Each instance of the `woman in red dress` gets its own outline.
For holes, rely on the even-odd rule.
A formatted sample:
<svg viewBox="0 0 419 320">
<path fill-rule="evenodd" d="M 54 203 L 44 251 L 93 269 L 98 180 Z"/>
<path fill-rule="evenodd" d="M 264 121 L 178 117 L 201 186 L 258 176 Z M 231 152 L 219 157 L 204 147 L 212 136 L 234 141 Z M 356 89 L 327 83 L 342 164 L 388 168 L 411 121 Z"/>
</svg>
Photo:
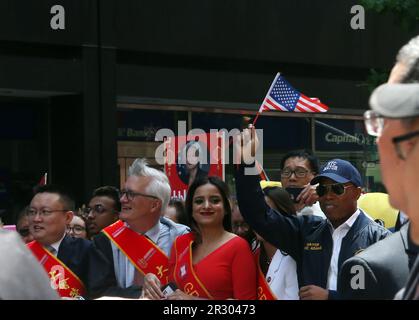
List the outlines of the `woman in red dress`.
<svg viewBox="0 0 419 320">
<path fill-rule="evenodd" d="M 204 177 L 195 181 L 189 189 L 186 201 L 186 209 L 192 231 L 191 233 L 177 238 L 172 248 L 169 266 L 172 283 L 178 288 L 171 294 L 164 294 L 157 276 L 153 274 L 147 274 L 144 282 L 143 293 L 144 297 L 152 299 L 170 299 L 174 300 L 187 299 L 256 299 L 257 281 L 257 272 L 252 253 L 248 244 L 245 240 L 231 233 L 231 208 L 228 199 L 228 189 L 226 184 L 217 177 Z"/>
</svg>

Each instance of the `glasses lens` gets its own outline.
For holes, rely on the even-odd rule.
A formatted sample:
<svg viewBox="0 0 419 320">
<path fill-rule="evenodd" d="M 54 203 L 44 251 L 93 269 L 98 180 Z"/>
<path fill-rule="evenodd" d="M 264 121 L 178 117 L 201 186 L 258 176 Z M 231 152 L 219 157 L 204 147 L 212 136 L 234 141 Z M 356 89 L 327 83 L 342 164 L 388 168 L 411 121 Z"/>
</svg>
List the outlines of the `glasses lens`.
<svg viewBox="0 0 419 320">
<path fill-rule="evenodd" d="M 295 171 L 296 176 L 302 178 L 306 176 L 307 172 L 307 170 L 302 168 L 297 168 Z"/>
<path fill-rule="evenodd" d="M 292 172 L 291 170 L 287 169 L 281 171 L 281 176 L 287 178 L 291 176 Z"/>
<path fill-rule="evenodd" d="M 318 187 L 317 185 L 316 191 L 319 197 L 320 197 L 324 196 L 327 192 L 327 188 L 328 189 L 326 186 L 320 185 Z"/>
<path fill-rule="evenodd" d="M 384 118 L 382 117 L 378 114 L 370 110 L 364 113 L 364 121 L 366 129 L 369 135 L 380 137 L 384 124 Z"/>
<path fill-rule="evenodd" d="M 105 212 L 106 210 L 102 205 L 98 204 L 94 206 L 94 211 L 100 214 Z"/>
<path fill-rule="evenodd" d="M 335 184 L 331 186 L 332 191 L 337 195 L 342 195 L 344 192 L 345 188 L 343 184 Z"/>
<path fill-rule="evenodd" d="M 131 199 L 131 195 L 130 191 L 126 190 L 121 190 L 119 193 L 120 198 L 124 197 L 125 194 L 126 198 L 130 200 Z"/>
</svg>

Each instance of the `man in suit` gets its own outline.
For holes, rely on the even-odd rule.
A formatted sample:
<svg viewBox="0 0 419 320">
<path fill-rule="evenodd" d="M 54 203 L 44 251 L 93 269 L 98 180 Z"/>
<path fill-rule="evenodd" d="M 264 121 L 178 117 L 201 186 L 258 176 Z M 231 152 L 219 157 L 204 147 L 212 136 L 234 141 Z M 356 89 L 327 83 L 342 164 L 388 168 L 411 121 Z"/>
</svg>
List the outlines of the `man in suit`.
<svg viewBox="0 0 419 320">
<path fill-rule="evenodd" d="M 120 220 L 107 227 L 93 239 L 97 247 L 104 253 L 108 260 L 113 262 L 113 272 L 111 278 L 112 286 L 104 293 L 109 296 L 116 296 L 128 298 L 139 298 L 145 274 L 152 272 L 158 275 L 162 283 L 167 282 L 168 258 L 174 240 L 177 236 L 190 232 L 186 226 L 177 224 L 162 216 L 166 209 L 170 198 L 171 189 L 167 177 L 163 172 L 148 166 L 144 159 L 136 159 L 129 169 L 125 187 L 120 193 L 121 209 Z"/>
<path fill-rule="evenodd" d="M 62 297 L 71 298 L 87 297 L 92 298 L 98 297 L 108 286 L 107 280 L 111 271 L 110 265 L 101 252 L 94 247 L 93 243 L 85 239 L 73 238 L 66 234 L 66 228 L 73 218 L 74 202 L 69 194 L 60 187 L 52 185 L 46 185 L 38 188 L 28 208 L 29 227 L 34 239 L 28 246 L 43 266 L 50 277 L 52 286 Z"/>
<path fill-rule="evenodd" d="M 407 169 L 407 161 L 401 158 L 397 148 L 406 146 L 406 142 L 402 142 L 397 145 L 393 142 L 393 138 L 415 130 L 412 119 L 416 116 L 414 103 L 409 103 L 415 96 L 415 92 L 411 87 L 395 88 L 390 85 L 377 88 L 369 99 L 372 110 L 365 113 L 365 122 L 369 134 L 376 136 L 381 163 L 380 163 L 383 180 L 389 194 L 389 199 L 392 206 L 406 213 L 409 218 L 410 213 L 406 211 L 409 198 L 414 194 L 411 189 L 406 187 L 406 179 L 403 173 L 412 174 Z M 403 287 L 407 280 L 409 272 L 417 255 L 418 251 L 408 232 L 411 227 L 408 222 L 400 231 L 345 262 L 341 269 L 340 282 L 337 286 L 345 299 L 392 299 L 397 292 Z M 388 84 L 405 83 L 419 82 L 419 35 L 399 50 L 397 61 L 388 80 Z"/>
<path fill-rule="evenodd" d="M 404 169 L 402 175 L 402 183 L 403 189 L 406 193 L 406 200 L 403 204 L 402 210 L 407 214 L 410 220 L 408 234 L 408 240 L 414 252 L 419 255 L 419 216 L 418 211 L 419 203 L 417 195 L 419 190 L 418 184 L 419 170 L 419 83 L 415 84 L 408 84 L 397 87 L 382 88 L 381 94 L 385 100 L 390 94 L 393 97 L 392 104 L 380 100 L 374 108 L 382 114 L 387 114 L 391 111 L 396 112 L 402 112 L 398 110 L 402 105 L 403 109 L 403 117 L 400 121 L 405 131 L 392 138 L 394 148 L 399 158 L 404 164 Z M 415 264 L 412 268 L 408 279 L 404 289 L 398 294 L 397 298 L 419 300 L 419 259 L 417 256 Z M 397 105 L 397 101 L 401 102 Z M 383 129 L 383 135 L 385 134 Z"/>
<path fill-rule="evenodd" d="M 55 300 L 59 299 L 58 294 L 51 288 L 49 279 L 43 268 L 39 264 L 30 251 L 26 247 L 18 235 L 14 232 L 3 230 L 0 228 L 0 300 Z"/>
</svg>

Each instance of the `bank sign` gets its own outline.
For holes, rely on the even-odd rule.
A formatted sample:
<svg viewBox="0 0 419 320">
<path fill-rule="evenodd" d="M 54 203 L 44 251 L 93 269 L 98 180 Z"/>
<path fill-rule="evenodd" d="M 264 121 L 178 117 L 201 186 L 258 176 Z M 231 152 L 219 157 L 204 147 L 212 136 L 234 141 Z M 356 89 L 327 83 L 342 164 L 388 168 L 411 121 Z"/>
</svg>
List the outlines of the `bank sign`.
<svg viewBox="0 0 419 320">
<path fill-rule="evenodd" d="M 316 120 L 316 129 L 315 133 L 316 139 L 316 150 L 323 151 L 362 151 L 374 149 L 376 144 L 375 137 L 369 136 L 365 130 L 363 121 L 353 120 Z"/>
</svg>

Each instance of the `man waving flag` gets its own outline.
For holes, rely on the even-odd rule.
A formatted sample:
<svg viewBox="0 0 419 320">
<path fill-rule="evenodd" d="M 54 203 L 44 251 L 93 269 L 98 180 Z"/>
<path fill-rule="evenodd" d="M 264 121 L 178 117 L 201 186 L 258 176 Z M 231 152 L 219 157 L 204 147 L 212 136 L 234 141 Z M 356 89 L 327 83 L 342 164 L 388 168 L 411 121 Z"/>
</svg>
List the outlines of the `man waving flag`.
<svg viewBox="0 0 419 320">
<path fill-rule="evenodd" d="M 273 110 L 288 112 L 327 112 L 328 108 L 325 104 L 321 103 L 318 98 L 310 98 L 301 93 L 291 86 L 288 81 L 283 78 L 278 72 L 262 104 L 254 121 L 254 124 L 260 113 L 264 111 Z"/>
</svg>

